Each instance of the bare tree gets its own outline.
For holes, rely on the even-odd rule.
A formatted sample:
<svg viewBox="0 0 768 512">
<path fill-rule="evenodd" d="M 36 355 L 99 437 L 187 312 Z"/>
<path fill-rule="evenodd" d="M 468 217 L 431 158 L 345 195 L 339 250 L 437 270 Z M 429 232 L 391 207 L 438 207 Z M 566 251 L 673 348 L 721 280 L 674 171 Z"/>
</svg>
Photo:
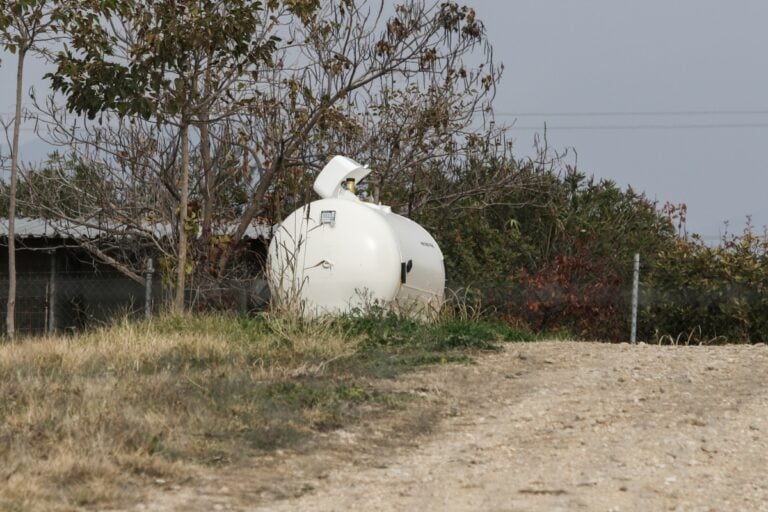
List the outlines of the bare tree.
<svg viewBox="0 0 768 512">
<path fill-rule="evenodd" d="M 167 0 L 149 3 L 124 0 L 114 7 L 86 4 L 73 14 L 69 28 L 69 47 L 56 56 L 57 70 L 50 74 L 54 89 L 67 95 L 67 108 L 91 119 L 106 112 L 116 111 L 119 116 L 139 116 L 177 127 L 181 161 L 177 183 L 178 197 L 176 271 L 174 310 L 181 314 L 185 307 L 185 282 L 187 273 L 190 140 L 190 127 L 197 123 L 208 125 L 210 106 L 227 93 L 246 68 L 254 68 L 269 60 L 277 39 L 263 36 L 270 33 L 270 8 L 264 9 L 261 2 L 252 0 L 193 0 L 182 2 Z"/>
<path fill-rule="evenodd" d="M 477 129 L 484 131 L 482 114 L 490 115 L 490 104 L 501 69 L 494 64 L 482 24 L 472 8 L 452 2 L 405 1 L 387 15 L 385 2 L 354 2 L 341 0 L 325 2 L 317 13 L 288 25 L 285 39 L 290 42 L 273 56 L 273 66 L 260 73 L 244 90 L 248 96 L 239 126 L 246 132 L 242 145 L 256 171 L 252 177 L 253 187 L 230 244 L 218 259 L 218 271 L 224 275 L 231 252 L 255 217 L 265 212 L 276 182 L 290 180 L 292 172 L 319 169 L 333 152 L 341 152 L 373 164 L 384 182 L 397 173 L 417 174 L 426 162 L 457 158 L 468 146 Z"/>
<path fill-rule="evenodd" d="M 181 70 L 164 67 L 162 88 L 147 86 L 129 100 L 128 92 L 106 89 L 94 99 L 88 96 L 102 85 L 86 88 L 68 73 L 54 73 L 54 87 L 65 94 L 69 107 L 63 108 L 55 95 L 42 102 L 38 133 L 76 155 L 78 162 L 103 178 L 83 189 L 64 172 L 43 174 L 36 192 L 42 199 L 47 188 L 81 199 L 77 211 L 40 199 L 50 215 L 81 226 L 109 225 L 109 230 L 145 236 L 174 263 L 178 293 L 180 268 L 187 267 L 215 274 L 213 279 L 226 279 L 238 268 L 232 262 L 252 224 L 282 218 L 281 208 L 309 199 L 312 179 L 332 154 L 343 153 L 373 166 L 372 187 L 411 213 L 441 202 L 456 200 L 457 191 L 430 185 L 431 175 L 444 176 L 503 139 L 503 130 L 492 123 L 491 101 L 502 69 L 496 65 L 482 25 L 471 8 L 451 2 L 411 0 L 394 9 L 379 0 L 356 2 L 337 0 L 321 3 L 310 1 L 275 3 L 261 14 L 251 47 L 260 51 L 239 64 L 221 57 L 199 28 L 194 44 L 167 47 L 168 56 L 184 50 L 186 66 Z M 128 63 L 131 51 L 144 55 L 157 50 L 143 46 L 162 36 L 157 27 L 134 27 L 128 14 L 117 10 L 108 31 L 115 38 L 92 37 L 89 44 L 104 44 L 106 68 L 81 67 L 103 78 L 120 76 L 119 85 L 139 79 L 114 62 Z M 459 193 L 481 195 L 514 184 L 511 171 L 476 178 L 476 187 Z M 127 273 L 140 277 L 132 259 L 122 260 L 116 247 L 107 251 Z M 163 239 L 146 227 L 153 223 L 176 226 Z M 60 64 L 85 66 L 77 52 L 61 56 Z M 186 79 L 183 99 L 178 90 L 182 70 Z M 179 1 L 190 9 L 205 3 Z M 189 143 L 188 157 L 182 157 L 185 138 Z M 189 263 L 181 265 L 186 250 L 191 250 Z M 191 134 L 181 137 L 184 124 Z M 156 102 L 146 111 L 146 101 Z M 183 216 L 181 204 L 189 205 Z M 189 201 L 181 196 L 186 188 Z"/>
<path fill-rule="evenodd" d="M 179 191 L 176 182 L 180 141 L 174 127 L 118 118 L 100 126 L 96 123 L 73 123 L 65 110 L 49 102 L 36 107 L 46 115 L 38 115 L 37 134 L 48 143 L 62 148 L 62 152 L 53 153 L 40 167 L 21 169 L 25 187 L 24 207 L 37 215 L 55 221 L 59 230 L 69 234 L 100 260 L 111 265 L 128 277 L 143 284 L 143 268 L 146 255 L 159 255 L 163 270 L 173 269 L 177 258 L 173 222 L 176 215 Z M 93 237 L 82 237 L 81 233 L 93 233 Z"/>
<path fill-rule="evenodd" d="M 6 320 L 6 335 L 12 339 L 15 335 L 16 269 L 15 225 L 16 205 L 16 197 L 19 161 L 19 137 L 22 114 L 22 93 L 25 61 L 29 52 L 38 49 L 59 22 L 62 12 L 57 3 L 43 0 L 25 0 L 13 2 L 0 2 L 0 43 L 8 51 L 17 55 L 15 108 L 11 149 L 11 169 L 8 211 L 8 245 L 9 281 Z"/>
</svg>

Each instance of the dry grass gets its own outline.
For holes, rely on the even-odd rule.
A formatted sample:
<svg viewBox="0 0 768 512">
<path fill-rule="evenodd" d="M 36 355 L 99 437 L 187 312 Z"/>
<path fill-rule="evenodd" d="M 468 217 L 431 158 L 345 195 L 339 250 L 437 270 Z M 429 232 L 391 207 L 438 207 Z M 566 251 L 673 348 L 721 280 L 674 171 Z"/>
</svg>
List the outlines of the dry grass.
<svg viewBox="0 0 768 512">
<path fill-rule="evenodd" d="M 378 316 L 304 320 L 295 315 L 265 315 L 252 318 L 217 316 L 156 318 L 150 324 L 125 322 L 78 336 L 29 339 L 0 345 L 0 510 L 72 510 L 118 506 L 127 498 L 138 500 L 147 484 L 159 479 L 171 483 L 193 478 L 201 466 L 225 464 L 280 447 L 304 445 L 315 432 L 338 428 L 362 416 L 401 407 L 409 397 L 377 386 L 376 378 L 391 377 L 419 365 L 467 360 L 467 352 L 491 348 L 497 339 L 515 339 L 514 334 L 486 325 L 455 320 L 426 324 L 384 313 Z"/>
<path fill-rule="evenodd" d="M 272 386 L 289 378 L 311 379 L 330 360 L 353 352 L 357 341 L 333 330 L 283 330 L 277 334 L 261 324 L 242 325 L 238 319 L 207 317 L 203 319 L 162 319 L 150 325 L 127 322 L 80 336 L 31 339 L 0 346 L 0 510 L 65 510 L 118 500 L 121 495 L 148 478 L 179 480 L 195 472 L 195 466 L 230 460 L 245 447 L 257 450 L 293 440 L 309 424 L 298 421 L 307 409 L 322 413 L 322 398 L 304 408 L 302 403 L 276 407 Z M 274 412 L 285 416 L 290 428 L 281 428 L 284 419 L 270 416 Z"/>
</svg>

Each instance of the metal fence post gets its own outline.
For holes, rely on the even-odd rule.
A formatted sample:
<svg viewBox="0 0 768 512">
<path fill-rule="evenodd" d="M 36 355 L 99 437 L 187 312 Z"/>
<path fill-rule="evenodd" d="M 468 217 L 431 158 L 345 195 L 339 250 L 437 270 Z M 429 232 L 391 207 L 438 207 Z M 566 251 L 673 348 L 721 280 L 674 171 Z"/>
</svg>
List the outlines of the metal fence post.
<svg viewBox="0 0 768 512">
<path fill-rule="evenodd" d="M 55 249 L 49 252 L 50 267 L 48 283 L 48 295 L 47 299 L 48 303 L 47 332 L 50 335 L 54 334 L 56 329 L 56 316 L 55 312 L 56 302 L 56 252 Z"/>
<path fill-rule="evenodd" d="M 147 266 L 145 276 L 145 319 L 148 320 L 151 318 L 152 306 L 152 280 L 154 269 L 153 264 L 153 260 L 150 256 L 147 261 Z"/>
<path fill-rule="evenodd" d="M 639 278 L 639 274 L 640 256 L 638 252 L 634 256 L 633 280 L 632 297 L 631 326 L 630 343 L 635 344 L 636 342 L 637 320 L 638 300 Z"/>
</svg>

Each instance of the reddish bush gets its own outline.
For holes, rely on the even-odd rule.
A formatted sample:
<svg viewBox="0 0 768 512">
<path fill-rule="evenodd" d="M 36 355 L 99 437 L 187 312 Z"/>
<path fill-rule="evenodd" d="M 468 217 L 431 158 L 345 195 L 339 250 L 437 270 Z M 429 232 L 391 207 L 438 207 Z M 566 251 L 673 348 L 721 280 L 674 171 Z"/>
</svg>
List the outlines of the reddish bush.
<svg viewBox="0 0 768 512">
<path fill-rule="evenodd" d="M 609 261 L 604 258 L 595 258 L 587 243 L 576 242 L 573 254 L 557 254 L 534 274 L 521 269 L 514 278 L 521 287 L 521 300 L 516 304 L 508 304 L 507 310 L 514 316 L 513 310 L 531 326 L 541 332 L 565 330 L 575 335 L 592 339 L 619 340 L 627 337 L 626 319 L 627 299 L 619 273 L 612 269 Z"/>
</svg>

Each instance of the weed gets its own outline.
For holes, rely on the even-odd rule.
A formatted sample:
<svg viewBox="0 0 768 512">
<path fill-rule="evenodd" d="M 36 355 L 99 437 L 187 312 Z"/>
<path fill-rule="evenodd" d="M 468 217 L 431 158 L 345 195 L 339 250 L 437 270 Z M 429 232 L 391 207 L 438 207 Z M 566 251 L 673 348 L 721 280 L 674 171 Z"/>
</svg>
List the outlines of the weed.
<svg viewBox="0 0 768 512">
<path fill-rule="evenodd" d="M 485 310 L 482 304 L 482 293 L 476 289 L 465 287 L 467 288 L 450 289 L 446 290 L 446 295 L 443 306 L 440 313 L 439 318 L 443 320 L 460 320 L 466 322 L 476 322 L 481 321 L 485 316 Z"/>
</svg>

